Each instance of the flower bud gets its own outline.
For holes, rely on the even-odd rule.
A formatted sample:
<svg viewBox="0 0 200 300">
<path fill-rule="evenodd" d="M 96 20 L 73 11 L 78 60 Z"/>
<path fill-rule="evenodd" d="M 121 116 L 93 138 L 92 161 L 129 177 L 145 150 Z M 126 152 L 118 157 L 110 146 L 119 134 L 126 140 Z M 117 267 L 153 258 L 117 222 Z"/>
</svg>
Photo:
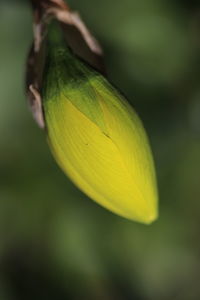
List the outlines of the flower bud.
<svg viewBox="0 0 200 300">
<path fill-rule="evenodd" d="M 129 219 L 148 224 L 157 219 L 157 190 L 153 160 L 148 140 L 142 124 L 136 113 L 123 96 L 99 73 L 82 61 L 71 52 L 60 38 L 50 38 L 49 45 L 49 52 L 45 74 L 45 82 L 43 92 L 43 104 L 49 143 L 56 161 L 73 182 L 86 194 L 101 205 L 119 215 Z"/>
</svg>

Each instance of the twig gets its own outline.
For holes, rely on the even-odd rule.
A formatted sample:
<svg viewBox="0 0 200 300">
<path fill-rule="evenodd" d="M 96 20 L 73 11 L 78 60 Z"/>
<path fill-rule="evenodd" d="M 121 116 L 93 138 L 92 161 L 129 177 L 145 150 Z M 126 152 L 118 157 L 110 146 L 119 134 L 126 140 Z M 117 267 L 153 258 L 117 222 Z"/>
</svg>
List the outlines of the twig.
<svg viewBox="0 0 200 300">
<path fill-rule="evenodd" d="M 101 58 L 103 53 L 102 49 L 97 41 L 86 26 L 77 12 L 72 11 L 66 3 L 62 0 L 30 0 L 32 5 L 33 13 L 33 45 L 29 54 L 27 64 L 27 77 L 26 84 L 27 94 L 31 110 L 36 121 L 41 128 L 45 128 L 44 113 L 43 115 L 41 90 L 42 82 L 42 75 L 45 63 L 45 35 L 48 24 L 52 18 L 57 19 L 61 24 L 67 41 L 76 54 L 80 56 L 93 66 L 103 73 L 104 71 L 104 66 Z"/>
</svg>

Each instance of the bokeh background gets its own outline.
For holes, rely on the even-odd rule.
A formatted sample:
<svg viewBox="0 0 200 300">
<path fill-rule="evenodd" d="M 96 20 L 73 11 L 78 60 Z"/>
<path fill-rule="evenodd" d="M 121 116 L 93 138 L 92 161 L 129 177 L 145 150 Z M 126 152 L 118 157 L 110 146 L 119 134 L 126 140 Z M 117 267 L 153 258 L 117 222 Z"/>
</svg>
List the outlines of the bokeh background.
<svg viewBox="0 0 200 300">
<path fill-rule="evenodd" d="M 79 12 L 101 42 L 105 51 L 105 58 L 109 77 L 127 96 L 141 117 L 149 135 L 155 159 L 157 172 L 160 197 L 160 217 L 153 225 L 146 226 L 120 218 L 97 205 L 80 192 L 66 177 L 54 162 L 46 142 L 45 134 L 37 127 L 28 109 L 24 93 L 24 81 L 25 59 L 32 37 L 32 19 L 29 1 L 1 0 L 0 5 L 0 300 L 84 299 L 89 300 L 196 300 L 200 299 L 200 93 L 200 6 L 197 1 L 169 0 L 125 0 L 121 1 L 107 0 L 73 0 L 67 2 Z"/>
</svg>

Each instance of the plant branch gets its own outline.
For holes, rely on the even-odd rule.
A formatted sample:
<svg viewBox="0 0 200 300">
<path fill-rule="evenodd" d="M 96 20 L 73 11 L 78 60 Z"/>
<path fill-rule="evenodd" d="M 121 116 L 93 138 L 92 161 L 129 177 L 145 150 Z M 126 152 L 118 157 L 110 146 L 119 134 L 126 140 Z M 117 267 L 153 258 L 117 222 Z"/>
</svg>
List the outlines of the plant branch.
<svg viewBox="0 0 200 300">
<path fill-rule="evenodd" d="M 45 42 L 46 30 L 49 23 L 52 18 L 57 19 L 62 26 L 63 32 L 64 35 L 68 44 L 76 54 L 93 66 L 95 68 L 104 73 L 104 65 L 102 59 L 103 52 L 98 42 L 90 32 L 78 13 L 71 10 L 64 0 L 30 0 L 32 6 L 33 16 L 33 45 L 29 54 L 27 64 L 26 90 L 31 110 L 36 121 L 41 128 L 45 127 L 44 115 L 43 115 L 41 91 L 42 85 L 42 76 L 46 58 L 45 54 L 46 40 Z"/>
</svg>

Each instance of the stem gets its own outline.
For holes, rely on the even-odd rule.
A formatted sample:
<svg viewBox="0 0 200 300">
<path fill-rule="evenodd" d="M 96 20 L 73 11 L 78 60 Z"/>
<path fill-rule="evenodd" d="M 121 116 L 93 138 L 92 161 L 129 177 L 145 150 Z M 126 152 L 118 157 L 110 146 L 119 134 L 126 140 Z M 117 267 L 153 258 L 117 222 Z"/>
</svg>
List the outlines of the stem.
<svg viewBox="0 0 200 300">
<path fill-rule="evenodd" d="M 70 9 L 68 5 L 62 0 L 30 0 L 30 1 L 32 5 L 33 9 L 38 9 L 43 10 L 47 9 L 51 7 L 60 8 L 60 9 L 70 11 Z"/>
<path fill-rule="evenodd" d="M 57 20 L 61 26 L 67 43 L 72 50 L 76 54 L 96 69 L 103 73 L 106 73 L 102 59 L 102 49 L 97 41 L 90 32 L 80 17 L 78 13 L 71 11 L 69 7 L 64 0 L 30 0 L 33 12 L 33 33 L 34 37 L 33 42 L 33 46 L 29 54 L 27 62 L 27 66 L 26 87 L 28 100 L 33 114 L 36 121 L 41 128 L 45 128 L 45 122 L 42 107 L 42 97 L 41 92 L 43 81 L 43 73 L 46 57 L 46 33 L 49 25 L 49 21 L 52 17 Z"/>
</svg>

